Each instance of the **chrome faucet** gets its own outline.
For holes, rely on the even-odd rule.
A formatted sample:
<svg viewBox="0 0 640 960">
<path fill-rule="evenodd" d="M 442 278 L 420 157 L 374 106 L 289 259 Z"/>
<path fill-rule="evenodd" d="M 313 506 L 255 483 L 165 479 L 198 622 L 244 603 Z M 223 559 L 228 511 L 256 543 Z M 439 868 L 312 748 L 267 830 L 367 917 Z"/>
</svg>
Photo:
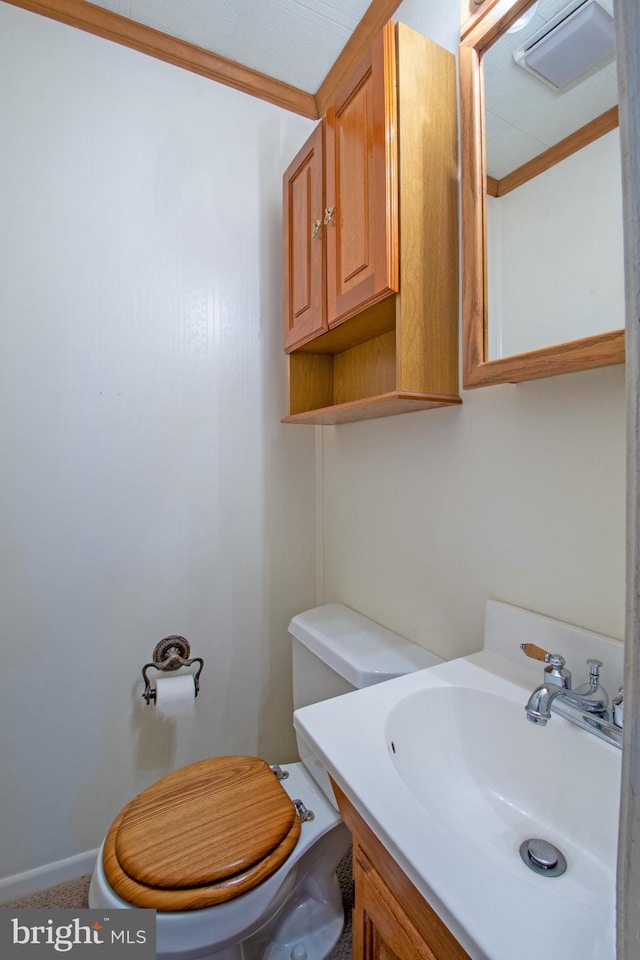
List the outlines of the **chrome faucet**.
<svg viewBox="0 0 640 960">
<path fill-rule="evenodd" d="M 600 660 L 587 660 L 590 669 L 589 682 L 574 690 L 569 686 L 548 680 L 540 686 L 532 693 L 526 706 L 527 720 L 544 727 L 551 716 L 551 706 L 556 698 L 560 696 L 589 713 L 603 714 L 609 703 L 609 698 L 605 689 L 600 685 L 599 676 L 600 669 L 603 665 Z M 554 670 L 558 668 L 566 674 L 569 671 L 563 671 L 565 661 L 560 655 L 550 655 L 550 662 L 555 661 L 552 665 Z"/>
<path fill-rule="evenodd" d="M 565 668 L 565 659 L 560 654 L 551 654 L 532 644 L 520 644 L 525 655 L 547 662 L 544 682 L 532 692 L 525 707 L 527 719 L 536 725 L 545 726 L 553 712 L 614 745 L 622 747 L 622 711 L 610 709 L 608 694 L 600 682 L 600 669 L 603 665 L 601 661 L 593 659 L 586 660 L 589 666 L 589 681 L 574 690 L 571 686 L 571 672 Z M 621 690 L 618 697 L 622 700 Z"/>
</svg>

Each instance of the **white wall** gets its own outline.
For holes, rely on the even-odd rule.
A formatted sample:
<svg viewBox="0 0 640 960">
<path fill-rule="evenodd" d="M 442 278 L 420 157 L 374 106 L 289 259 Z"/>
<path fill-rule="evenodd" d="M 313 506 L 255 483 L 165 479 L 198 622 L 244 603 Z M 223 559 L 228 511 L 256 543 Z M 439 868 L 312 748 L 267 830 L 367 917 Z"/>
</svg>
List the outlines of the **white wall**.
<svg viewBox="0 0 640 960">
<path fill-rule="evenodd" d="M 280 239 L 282 171 L 310 131 L 311 122 L 153 59 L 5 4 L 0 4 L 0 360 L 1 512 L 0 879 L 95 847 L 123 802 L 159 776 L 181 764 L 215 753 L 250 752 L 280 761 L 293 757 L 288 618 L 316 601 L 314 433 L 279 424 L 286 410 L 286 367 L 281 348 Z M 206 662 L 193 721 L 165 722 L 141 705 L 141 669 L 162 636 L 183 633 Z"/>
<path fill-rule="evenodd" d="M 462 407 L 409 414 L 388 419 L 323 428 L 323 462 L 318 471 L 324 490 L 324 576 L 326 600 L 344 602 L 447 658 L 469 652 L 481 646 L 485 600 L 497 598 L 622 639 L 624 624 L 624 486 L 625 430 L 624 368 L 620 366 L 517 385 L 503 385 L 464 392 Z M 395 16 L 453 51 L 457 48 L 459 4 L 404 0 Z"/>
<path fill-rule="evenodd" d="M 502 197 L 488 199 L 487 207 L 490 359 L 496 358 L 625 327 L 620 136 L 617 128 Z"/>
</svg>

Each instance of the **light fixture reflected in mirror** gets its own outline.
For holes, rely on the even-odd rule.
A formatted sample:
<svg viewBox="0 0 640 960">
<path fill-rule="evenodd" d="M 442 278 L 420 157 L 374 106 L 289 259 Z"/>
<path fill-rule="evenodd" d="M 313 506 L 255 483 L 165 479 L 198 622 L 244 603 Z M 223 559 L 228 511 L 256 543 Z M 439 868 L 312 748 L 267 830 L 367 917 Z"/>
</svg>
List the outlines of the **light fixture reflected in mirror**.
<svg viewBox="0 0 640 960">
<path fill-rule="evenodd" d="M 590 75 L 615 57 L 615 30 L 613 17 L 595 0 L 582 0 L 577 8 L 574 4 L 563 10 L 531 38 L 523 49 L 514 52 L 513 57 L 518 65 L 558 91 L 564 90 Z"/>
</svg>

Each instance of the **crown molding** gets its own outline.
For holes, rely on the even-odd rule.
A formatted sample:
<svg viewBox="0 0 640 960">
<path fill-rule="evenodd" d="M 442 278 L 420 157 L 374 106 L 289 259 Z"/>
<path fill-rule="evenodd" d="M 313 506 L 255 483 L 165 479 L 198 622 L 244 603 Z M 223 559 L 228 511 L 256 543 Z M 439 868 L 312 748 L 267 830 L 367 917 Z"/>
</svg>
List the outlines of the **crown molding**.
<svg viewBox="0 0 640 960">
<path fill-rule="evenodd" d="M 2 0 L 4 2 L 50 18 L 131 48 L 261 99 L 308 118 L 318 119 L 315 96 L 199 47 L 127 18 L 84 0 Z"/>
</svg>

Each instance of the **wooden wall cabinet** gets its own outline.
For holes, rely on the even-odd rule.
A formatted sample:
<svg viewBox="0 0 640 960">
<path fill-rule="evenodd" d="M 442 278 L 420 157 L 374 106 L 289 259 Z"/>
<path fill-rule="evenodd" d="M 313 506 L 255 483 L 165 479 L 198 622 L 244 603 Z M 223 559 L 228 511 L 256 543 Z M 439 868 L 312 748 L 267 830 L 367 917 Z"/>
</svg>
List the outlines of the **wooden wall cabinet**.
<svg viewBox="0 0 640 960">
<path fill-rule="evenodd" d="M 398 249 L 396 171 L 396 98 L 386 93 L 395 90 L 395 39 L 393 24 L 388 24 L 336 97 L 323 119 L 284 174 L 284 327 L 285 350 L 292 351 L 324 331 L 334 327 L 398 290 Z"/>
<path fill-rule="evenodd" d="M 404 25 L 388 23 L 284 175 L 284 340 L 289 359 L 289 413 L 284 422 L 330 424 L 458 403 L 458 265 L 456 88 L 454 56 Z"/>
<path fill-rule="evenodd" d="M 355 890 L 352 920 L 353 928 L 352 960 L 470 960 L 469 955 L 407 877 L 337 786 L 333 785 L 341 814 L 353 837 L 353 863 Z"/>
</svg>

